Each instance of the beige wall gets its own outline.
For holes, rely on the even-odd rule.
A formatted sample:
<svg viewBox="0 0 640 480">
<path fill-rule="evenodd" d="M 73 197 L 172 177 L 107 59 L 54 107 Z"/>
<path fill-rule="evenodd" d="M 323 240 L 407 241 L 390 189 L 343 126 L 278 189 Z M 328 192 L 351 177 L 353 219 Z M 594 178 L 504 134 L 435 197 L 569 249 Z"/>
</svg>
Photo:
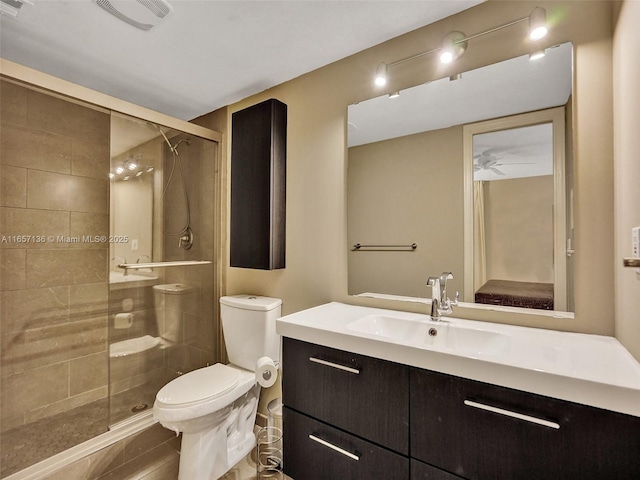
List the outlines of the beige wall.
<svg viewBox="0 0 640 480">
<path fill-rule="evenodd" d="M 484 182 L 485 237 L 486 247 L 486 278 L 531 282 L 554 283 L 553 266 L 553 192 L 554 186 L 553 175 L 541 176 Z"/>
<path fill-rule="evenodd" d="M 622 258 L 631 256 L 631 227 L 640 226 L 640 137 L 637 132 L 640 122 L 640 90 L 637 85 L 640 74 L 640 29 L 637 24 L 640 20 L 640 1 L 627 1 L 622 5 L 616 28 L 614 40 L 614 76 L 615 180 L 616 253 L 615 258 L 616 280 L 615 310 L 616 316 L 615 334 L 639 361 L 640 359 L 640 276 L 634 269 L 622 267 Z"/>
<path fill-rule="evenodd" d="M 433 57 L 428 56 L 392 69 L 391 81 L 385 91 L 375 90 L 371 76 L 381 61 L 390 62 L 437 45 L 445 34 L 452 30 L 461 30 L 469 34 L 525 16 L 537 5 L 542 5 L 556 22 L 547 40 L 551 44 L 572 41 L 575 47 L 574 135 L 576 226 L 576 319 L 537 318 L 530 315 L 512 315 L 484 314 L 476 310 L 458 309 L 459 314 L 465 317 L 603 334 L 614 334 L 613 310 L 600 297 L 613 298 L 613 259 L 612 64 L 612 7 L 610 2 L 565 2 L 491 1 L 357 54 L 230 106 L 229 114 L 268 98 L 277 98 L 289 105 L 287 184 L 287 269 L 272 272 L 227 268 L 227 293 L 253 292 L 282 298 L 284 314 L 330 301 L 343 301 L 425 311 L 424 306 L 357 299 L 347 296 L 346 167 L 346 121 L 348 104 L 454 73 L 456 69 L 464 71 L 528 52 L 529 47 L 521 40 L 527 32 L 524 24 L 473 40 L 466 54 L 449 71 L 439 71 Z M 597 277 L 599 296 L 592 295 Z M 207 126 L 209 118 L 197 120 Z"/>
<path fill-rule="evenodd" d="M 463 261 L 463 222 L 462 125 L 350 148 L 348 155 L 348 268 L 350 293 L 376 292 L 423 297 L 430 291 L 426 286 L 427 277 L 445 271 L 461 272 L 448 284 L 451 292 L 459 291 L 462 299 L 464 294 L 462 277 Z M 418 244 L 416 251 L 355 251 L 350 247 L 356 243 L 367 244 Z"/>
</svg>

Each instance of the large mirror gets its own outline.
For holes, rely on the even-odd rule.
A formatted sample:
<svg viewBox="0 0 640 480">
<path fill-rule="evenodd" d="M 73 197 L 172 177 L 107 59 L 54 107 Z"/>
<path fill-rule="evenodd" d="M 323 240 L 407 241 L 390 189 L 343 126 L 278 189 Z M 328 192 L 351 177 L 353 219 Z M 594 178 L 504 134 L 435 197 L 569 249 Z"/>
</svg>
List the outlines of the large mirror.
<svg viewBox="0 0 640 480">
<path fill-rule="evenodd" d="M 431 296 L 426 278 L 447 271 L 455 272 L 448 288 L 459 291 L 461 300 L 515 308 L 533 308 L 541 310 L 572 311 L 571 207 L 572 185 L 571 126 L 572 46 L 567 43 L 548 49 L 544 57 L 533 62 L 527 55 L 404 90 L 397 95 L 386 95 L 349 106 L 348 157 L 348 249 L 349 295 Z"/>
</svg>

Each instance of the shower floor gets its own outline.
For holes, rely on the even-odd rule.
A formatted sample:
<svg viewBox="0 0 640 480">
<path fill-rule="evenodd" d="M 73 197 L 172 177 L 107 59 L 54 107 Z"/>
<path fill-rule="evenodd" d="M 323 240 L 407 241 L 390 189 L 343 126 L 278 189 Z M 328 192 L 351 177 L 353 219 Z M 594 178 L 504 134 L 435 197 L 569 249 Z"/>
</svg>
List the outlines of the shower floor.
<svg viewBox="0 0 640 480">
<path fill-rule="evenodd" d="M 108 400 L 105 398 L 63 413 L 3 432 L 0 441 L 1 460 L 0 465 L 0 478 L 5 477 L 81 443 L 107 431 L 108 427 Z"/>
<path fill-rule="evenodd" d="M 142 405 L 146 405 L 141 411 L 152 408 L 156 393 L 163 383 L 156 382 L 136 387 L 113 396 L 111 400 L 111 412 L 109 412 L 109 401 L 105 398 L 57 415 L 3 432 L 0 436 L 0 478 L 3 478 L 108 431 L 110 423 L 114 424 L 129 418 L 137 413 L 133 409 Z"/>
</svg>

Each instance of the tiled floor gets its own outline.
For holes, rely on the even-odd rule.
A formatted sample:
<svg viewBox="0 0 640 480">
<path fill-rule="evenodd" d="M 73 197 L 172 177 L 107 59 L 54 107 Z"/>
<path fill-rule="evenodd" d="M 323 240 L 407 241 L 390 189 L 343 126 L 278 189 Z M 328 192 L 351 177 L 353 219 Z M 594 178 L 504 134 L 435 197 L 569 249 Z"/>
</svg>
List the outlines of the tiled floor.
<svg viewBox="0 0 640 480">
<path fill-rule="evenodd" d="M 107 431 L 108 413 L 108 402 L 106 398 L 72 410 L 3 432 L 0 438 L 1 459 L 0 464 L 0 474 L 2 478 L 94 437 Z"/>
<path fill-rule="evenodd" d="M 133 416 L 132 408 L 144 402 L 151 409 L 158 387 L 154 385 L 147 386 L 143 385 L 114 396 L 111 401 L 111 412 L 109 412 L 109 401 L 105 398 L 63 413 L 3 432 L 0 436 L 0 479 L 90 439 L 107 431 L 109 425 Z"/>
<path fill-rule="evenodd" d="M 112 425 L 129 418 L 136 412 L 132 412 L 132 408 L 146 406 L 146 408 L 139 408 L 137 412 L 152 408 L 155 400 L 155 396 L 162 386 L 166 384 L 166 380 L 159 380 L 161 381 L 150 382 L 130 389 L 114 395 L 111 400 L 110 411 L 110 424 Z"/>
</svg>

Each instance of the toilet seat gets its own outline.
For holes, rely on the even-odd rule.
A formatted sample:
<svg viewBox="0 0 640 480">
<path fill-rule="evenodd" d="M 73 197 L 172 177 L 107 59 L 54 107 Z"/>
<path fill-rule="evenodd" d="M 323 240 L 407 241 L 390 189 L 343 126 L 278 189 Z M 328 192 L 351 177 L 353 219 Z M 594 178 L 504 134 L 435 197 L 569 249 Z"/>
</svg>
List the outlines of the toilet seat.
<svg viewBox="0 0 640 480">
<path fill-rule="evenodd" d="M 156 397 L 156 401 L 166 408 L 177 407 L 181 408 L 195 406 L 201 403 L 210 401 L 217 397 L 226 393 L 234 388 L 240 380 L 240 371 L 220 363 L 204 368 L 200 368 L 174 379 L 161 388 Z"/>
<path fill-rule="evenodd" d="M 169 382 L 157 393 L 154 405 L 154 418 L 162 423 L 165 427 L 177 430 L 176 422 L 195 421 L 204 416 L 225 408 L 250 390 L 256 383 L 255 373 L 230 365 L 216 364 L 211 366 L 198 369 L 183 375 Z"/>
<path fill-rule="evenodd" d="M 160 389 L 156 397 L 156 401 L 166 408 L 181 408 L 195 406 L 212 400 L 230 391 L 239 383 L 241 372 L 234 368 L 221 364 L 215 365 L 195 370 L 173 380 Z"/>
</svg>

